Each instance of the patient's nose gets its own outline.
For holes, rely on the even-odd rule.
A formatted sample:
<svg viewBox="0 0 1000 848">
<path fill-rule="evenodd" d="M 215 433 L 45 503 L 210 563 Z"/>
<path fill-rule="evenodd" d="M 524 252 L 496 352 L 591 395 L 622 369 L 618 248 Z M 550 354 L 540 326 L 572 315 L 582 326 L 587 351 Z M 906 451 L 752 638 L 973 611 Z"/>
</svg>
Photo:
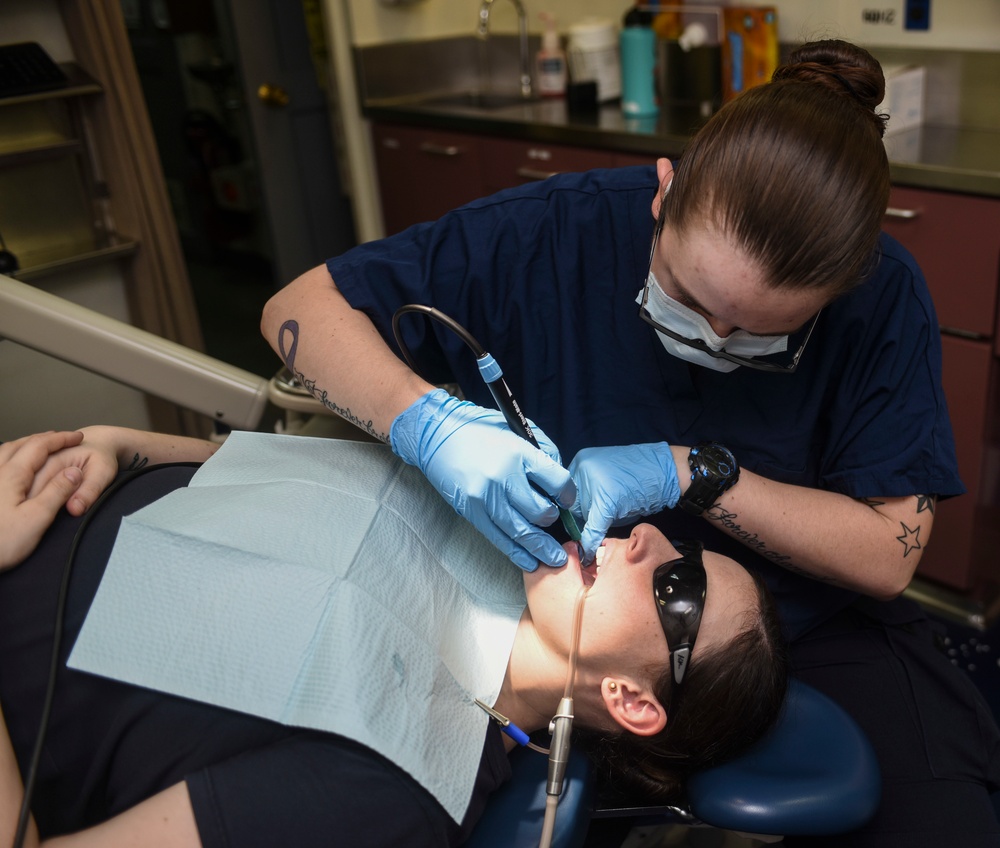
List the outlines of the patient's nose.
<svg viewBox="0 0 1000 848">
<path fill-rule="evenodd" d="M 637 561 L 642 559 L 650 553 L 652 544 L 654 540 L 651 533 L 658 533 L 651 525 L 645 524 L 640 524 L 635 527 L 630 535 L 629 542 L 626 550 L 626 554 L 629 559 L 633 561 Z"/>
<path fill-rule="evenodd" d="M 627 554 L 634 561 L 639 561 L 651 557 L 661 563 L 675 558 L 679 555 L 668 539 L 655 526 L 648 524 L 639 524 L 633 529 Z"/>
</svg>

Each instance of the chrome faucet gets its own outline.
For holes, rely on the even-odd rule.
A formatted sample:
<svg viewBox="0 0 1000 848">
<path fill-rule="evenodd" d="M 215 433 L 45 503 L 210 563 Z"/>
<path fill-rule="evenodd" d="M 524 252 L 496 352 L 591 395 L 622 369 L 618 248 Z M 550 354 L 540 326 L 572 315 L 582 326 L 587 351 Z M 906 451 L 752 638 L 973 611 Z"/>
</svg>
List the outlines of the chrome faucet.
<svg viewBox="0 0 1000 848">
<path fill-rule="evenodd" d="M 519 31 L 520 72 L 520 92 L 523 97 L 528 98 L 532 95 L 530 68 L 530 60 L 528 42 L 526 10 L 522 0 L 511 0 L 517 12 Z M 489 23 L 491 10 L 494 0 L 481 0 L 479 12 L 479 23 L 477 33 L 479 37 L 484 40 L 489 37 Z"/>
</svg>

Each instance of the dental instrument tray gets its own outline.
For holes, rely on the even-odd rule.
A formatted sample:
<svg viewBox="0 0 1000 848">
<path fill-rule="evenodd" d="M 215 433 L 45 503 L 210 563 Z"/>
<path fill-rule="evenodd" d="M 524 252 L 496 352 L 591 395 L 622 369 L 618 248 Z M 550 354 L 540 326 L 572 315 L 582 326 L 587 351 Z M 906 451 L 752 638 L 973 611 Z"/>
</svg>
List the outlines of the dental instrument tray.
<svg viewBox="0 0 1000 848">
<path fill-rule="evenodd" d="M 52 59 L 40 44 L 33 42 L 0 45 L 0 98 L 15 97 L 67 86 L 69 81 L 66 75 Z"/>
</svg>

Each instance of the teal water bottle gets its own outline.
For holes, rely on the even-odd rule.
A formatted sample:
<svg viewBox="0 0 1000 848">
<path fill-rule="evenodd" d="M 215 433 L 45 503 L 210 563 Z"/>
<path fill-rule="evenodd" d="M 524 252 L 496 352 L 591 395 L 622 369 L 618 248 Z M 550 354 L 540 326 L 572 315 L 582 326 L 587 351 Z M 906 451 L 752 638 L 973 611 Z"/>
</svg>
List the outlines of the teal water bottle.
<svg viewBox="0 0 1000 848">
<path fill-rule="evenodd" d="M 620 35 L 620 49 L 622 72 L 622 110 L 626 117 L 656 116 L 659 112 L 655 91 L 656 36 L 643 13 L 637 9 L 632 9 L 626 16 L 624 22 L 625 26 Z"/>
</svg>

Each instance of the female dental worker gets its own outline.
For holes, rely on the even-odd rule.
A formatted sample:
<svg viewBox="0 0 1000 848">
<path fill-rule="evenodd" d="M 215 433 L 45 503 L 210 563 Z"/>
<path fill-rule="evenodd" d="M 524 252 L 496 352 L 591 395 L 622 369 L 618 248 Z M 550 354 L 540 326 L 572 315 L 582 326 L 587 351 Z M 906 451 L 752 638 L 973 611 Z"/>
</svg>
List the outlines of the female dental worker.
<svg viewBox="0 0 1000 848">
<path fill-rule="evenodd" d="M 764 575 L 777 598 L 799 676 L 839 701 L 864 726 L 880 758 L 884 785 L 880 811 L 864 830 L 835 845 L 1000 846 L 1000 831 L 988 795 L 1000 785 L 1000 733 L 977 692 L 935 649 L 928 624 L 917 606 L 900 598 L 929 540 L 936 499 L 962 493 L 943 391 L 937 321 L 924 279 L 910 254 L 879 230 L 889 193 L 880 66 L 867 52 L 842 41 L 805 44 L 766 84 L 751 89 L 721 109 L 694 137 L 677 164 L 564 175 L 491 196 L 381 242 L 366 244 L 303 275 L 272 298 L 264 312 L 262 332 L 294 372 L 328 406 L 384 440 L 406 461 L 419 466 L 445 497 L 523 568 L 563 565 L 566 554 L 543 530 L 567 504 L 583 519 L 586 557 L 612 527 L 646 516 L 670 536 L 694 536 Z M 536 451 L 506 429 L 463 343 L 443 329 L 407 315 L 401 328 L 422 374 L 410 371 L 392 350 L 391 316 L 404 303 L 427 303 L 456 319 L 495 357 L 547 449 Z M 455 379 L 471 403 L 462 403 L 432 385 Z M 568 474 L 558 462 L 572 456 Z"/>
<path fill-rule="evenodd" d="M 32 804 L 42 842 L 67 848 L 261 846 L 442 846 L 460 844 L 481 812 L 488 794 L 511 774 L 504 753 L 514 745 L 490 723 L 472 797 L 463 822 L 455 822 L 421 785 L 385 758 L 339 735 L 295 728 L 69 669 L 59 667 L 52 714 Z M 583 614 L 574 700 L 578 724 L 600 735 L 617 775 L 623 782 L 655 783 L 676 799 L 677 787 L 666 782 L 710 762 L 723 760 L 762 736 L 783 704 L 786 670 L 776 611 L 762 582 L 725 557 L 691 548 L 677 550 L 655 528 L 642 524 L 626 539 L 608 541 L 600 569 L 584 573 L 572 544 L 567 568 L 523 574 L 528 606 L 521 616 L 496 707 L 528 732 L 546 726 L 564 691 L 573 618 L 582 583 L 590 584 Z M 39 725 L 53 635 L 54 608 L 65 560 L 93 498 L 123 466 L 157 458 L 200 460 L 216 446 L 109 426 L 74 433 L 45 433 L 0 445 L 0 527 L 9 545 L 0 564 L 0 844 L 10 846 L 22 794 L 20 768 L 25 770 Z M 80 538 L 70 582 L 62 654 L 67 654 L 100 581 L 121 517 L 186 484 L 194 469 L 183 464 L 154 465 L 110 495 Z M 668 633 L 676 632 L 676 607 L 658 607 L 653 592 L 663 579 L 679 589 L 690 584 L 701 624 L 685 618 L 693 651 L 688 673 L 676 685 L 670 670 Z M 395 675 L 388 655 L 384 669 L 373 663 L 367 685 L 377 686 L 381 672 Z M 27 846 L 40 844 L 32 829 Z"/>
</svg>

